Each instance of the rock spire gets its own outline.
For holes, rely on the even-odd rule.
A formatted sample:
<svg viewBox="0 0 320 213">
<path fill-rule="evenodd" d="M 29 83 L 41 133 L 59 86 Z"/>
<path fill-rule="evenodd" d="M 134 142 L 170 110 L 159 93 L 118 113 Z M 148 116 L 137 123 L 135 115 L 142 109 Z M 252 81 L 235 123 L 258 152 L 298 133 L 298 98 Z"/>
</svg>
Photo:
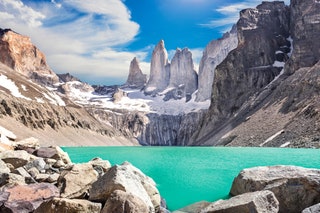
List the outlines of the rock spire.
<svg viewBox="0 0 320 213">
<path fill-rule="evenodd" d="M 176 88 L 180 87 L 184 84 L 184 93 L 189 94 L 191 94 L 196 91 L 198 87 L 197 82 L 198 76 L 194 68 L 192 57 L 192 53 L 186 48 L 182 49 L 184 50 L 178 49 L 177 49 L 175 54 L 171 62 L 170 69 L 170 75 L 169 88 L 171 87 Z"/>
<path fill-rule="evenodd" d="M 130 65 L 128 78 L 126 82 L 126 86 L 127 85 L 130 87 L 138 88 L 142 88 L 144 87 L 147 80 L 147 78 L 145 74 L 143 74 L 141 68 L 140 68 L 138 59 L 136 57 L 131 61 Z"/>
</svg>

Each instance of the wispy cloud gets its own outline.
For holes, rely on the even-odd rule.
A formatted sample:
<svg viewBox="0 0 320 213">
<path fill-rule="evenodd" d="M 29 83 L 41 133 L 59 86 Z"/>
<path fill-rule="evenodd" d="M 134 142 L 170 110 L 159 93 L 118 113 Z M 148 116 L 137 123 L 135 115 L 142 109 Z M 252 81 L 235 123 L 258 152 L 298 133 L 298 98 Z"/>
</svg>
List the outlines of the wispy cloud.
<svg viewBox="0 0 320 213">
<path fill-rule="evenodd" d="M 250 8 L 254 8 L 259 4 L 261 3 L 261 0 L 247 0 L 245 1 L 239 2 L 232 4 L 222 6 L 214 10 L 218 13 L 223 16 L 222 17 L 217 19 L 212 20 L 207 23 L 201 24 L 200 25 L 204 27 L 213 28 L 220 27 L 224 28 L 224 32 L 226 28 L 228 29 L 239 20 L 239 12 L 243 9 Z M 290 0 L 285 0 L 285 3 L 288 4 L 290 3 Z"/>
<path fill-rule="evenodd" d="M 146 69 L 149 64 L 143 62 L 147 56 L 146 51 L 129 52 L 121 47 L 133 41 L 139 32 L 139 24 L 131 20 L 131 13 L 121 0 L 53 0 L 36 4 L 31 2 L 27 4 L 20 0 L 0 0 L 0 27 L 5 28 L 11 28 L 17 32 L 30 36 L 35 44 L 46 54 L 48 62 L 52 69 L 59 73 L 66 72 L 70 72 L 75 75 L 90 76 L 94 75 L 100 78 L 121 78 L 125 79 L 127 75 L 131 59 L 137 56 Z"/>
</svg>

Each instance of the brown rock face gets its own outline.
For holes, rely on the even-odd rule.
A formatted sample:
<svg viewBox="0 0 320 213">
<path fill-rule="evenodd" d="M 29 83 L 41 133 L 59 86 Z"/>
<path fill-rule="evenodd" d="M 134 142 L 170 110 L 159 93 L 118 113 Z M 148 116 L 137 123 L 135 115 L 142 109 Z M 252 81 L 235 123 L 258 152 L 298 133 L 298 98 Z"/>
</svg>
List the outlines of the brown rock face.
<svg viewBox="0 0 320 213">
<path fill-rule="evenodd" d="M 14 70 L 24 75 L 25 76 L 29 77 L 38 82 L 46 85 L 50 85 L 58 82 L 59 80 L 58 76 L 50 69 L 46 62 L 45 55 L 36 47 L 32 44 L 30 38 L 19 34 L 7 29 L 6 30 L 0 29 L 0 61 Z"/>
</svg>

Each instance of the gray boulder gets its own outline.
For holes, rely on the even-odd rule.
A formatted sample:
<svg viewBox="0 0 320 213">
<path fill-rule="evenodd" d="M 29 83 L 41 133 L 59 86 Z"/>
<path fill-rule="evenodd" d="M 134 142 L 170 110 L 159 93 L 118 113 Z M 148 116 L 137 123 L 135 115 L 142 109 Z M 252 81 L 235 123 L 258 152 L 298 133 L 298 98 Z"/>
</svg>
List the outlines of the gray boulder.
<svg viewBox="0 0 320 213">
<path fill-rule="evenodd" d="M 230 200 L 220 200 L 213 203 L 208 206 L 200 211 L 202 213 L 233 213 L 237 212 L 242 213 L 277 213 L 279 210 L 279 203 L 276 198 L 274 194 L 270 191 L 260 191 L 242 194 L 229 199 Z"/>
<path fill-rule="evenodd" d="M 99 203 L 94 203 L 86 200 L 78 199 L 57 198 L 53 198 L 53 199 L 42 203 L 35 211 L 35 213 L 60 213 L 64 212 L 71 213 L 100 213 L 101 209 L 101 204 Z"/>
<path fill-rule="evenodd" d="M 113 212 L 124 213 L 145 213 L 150 212 L 145 202 L 144 202 L 138 197 L 128 192 L 127 192 L 120 190 L 114 190 L 116 191 L 112 192 L 105 205 L 101 212 L 102 213 L 109 213 Z"/>
<path fill-rule="evenodd" d="M 303 210 L 302 213 L 320 213 L 320 203 L 316 204 Z"/>
<path fill-rule="evenodd" d="M 86 163 L 84 164 L 77 164 L 73 165 L 72 169 L 68 171 L 68 170 L 63 171 L 60 176 L 58 180 L 58 186 L 61 191 L 61 197 L 66 198 L 81 198 L 85 196 L 88 192 L 88 191 L 91 186 L 91 184 L 95 182 L 98 178 L 98 174 L 93 168 L 91 164 Z"/>
<path fill-rule="evenodd" d="M 300 212 L 304 209 L 320 202 L 320 170 L 303 168 L 294 166 L 272 166 L 268 167 L 256 167 L 242 170 L 238 176 L 234 180 L 231 189 L 230 194 L 235 196 L 244 193 L 265 190 L 269 190 L 273 192 L 279 202 L 280 209 L 279 212 L 288 213 Z"/>
<path fill-rule="evenodd" d="M 93 183 L 90 191 L 89 200 L 103 202 L 107 201 L 111 195 L 115 190 L 121 190 L 131 194 L 137 197 L 143 201 L 147 206 L 150 212 L 154 212 L 160 209 L 160 204 L 161 200 L 159 192 L 156 187 L 155 182 L 149 177 L 143 174 L 140 170 L 133 166 L 129 163 L 125 162 L 124 164 L 120 165 L 116 165 L 110 168 L 103 176 Z"/>
</svg>

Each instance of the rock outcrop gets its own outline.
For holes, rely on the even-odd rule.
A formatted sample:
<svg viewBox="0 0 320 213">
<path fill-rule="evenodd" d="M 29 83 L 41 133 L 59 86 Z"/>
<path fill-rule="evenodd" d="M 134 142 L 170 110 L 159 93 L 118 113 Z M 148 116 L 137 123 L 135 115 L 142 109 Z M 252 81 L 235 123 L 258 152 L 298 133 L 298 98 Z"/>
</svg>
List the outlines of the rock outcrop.
<svg viewBox="0 0 320 213">
<path fill-rule="evenodd" d="M 144 74 L 143 74 L 141 69 L 139 65 L 138 59 L 135 57 L 131 62 L 130 64 L 129 73 L 127 80 L 125 84 L 126 85 L 132 88 L 136 88 L 140 89 L 144 87 L 147 81 L 147 76 Z"/>
<path fill-rule="evenodd" d="M 171 61 L 170 70 L 170 79 L 168 88 L 174 88 L 174 90 L 179 90 L 183 85 L 183 90 L 181 90 L 179 96 L 181 97 L 185 97 L 187 95 L 191 96 L 198 88 L 198 76 L 194 68 L 192 57 L 192 53 L 186 48 L 182 49 L 177 49 L 174 56 Z"/>
<path fill-rule="evenodd" d="M 290 31 L 290 9 L 282 2 L 264 2 L 255 9 L 245 9 L 240 12 L 240 18 L 237 24 L 238 38 L 238 44 L 237 48 L 231 51 L 223 62 L 217 66 L 214 75 L 214 80 L 212 89 L 211 104 L 208 113 L 201 129 L 194 137 L 198 140 L 198 144 L 208 143 L 209 144 L 217 144 L 219 140 L 215 137 L 222 128 L 227 127 L 236 126 L 241 118 L 234 117 L 249 99 L 252 96 L 260 92 L 279 75 L 283 68 L 284 62 L 289 58 L 285 55 L 281 58 L 276 55 L 282 51 L 290 52 L 290 43 L 289 39 Z M 223 135 L 217 136 L 222 137 Z M 229 123 L 234 122 L 234 124 Z"/>
<path fill-rule="evenodd" d="M 145 94 L 150 95 L 155 94 L 162 91 L 167 88 L 169 82 L 170 74 L 170 66 L 168 60 L 168 55 L 164 45 L 164 41 L 162 39 L 157 45 L 153 51 L 152 55 L 149 79 L 144 90 Z"/>
<path fill-rule="evenodd" d="M 199 86 L 197 94 L 196 101 L 202 102 L 211 98 L 213 79 L 214 81 L 214 72 L 216 67 L 226 58 L 230 51 L 236 48 L 238 44 L 237 29 L 236 25 L 234 25 L 231 31 L 224 34 L 222 38 L 215 40 L 211 41 L 206 47 L 204 51 L 200 62 L 199 69 L 199 76 L 198 84 Z"/>
<path fill-rule="evenodd" d="M 286 68 L 286 72 L 292 73 L 300 68 L 305 67 L 311 67 L 319 61 L 320 57 L 320 45 L 317 41 L 320 35 L 320 18 L 319 14 L 320 6 L 319 2 L 316 0 L 309 0 L 303 1 L 295 0 L 291 0 L 290 9 L 290 26 L 291 36 L 293 40 L 293 50 L 292 55 Z"/>
<path fill-rule="evenodd" d="M 21 35 L 9 29 L 0 29 L 0 62 L 1 62 L 16 71 L 42 84 L 47 85 L 52 85 L 59 82 L 59 78 L 49 67 L 46 62 L 44 54 L 36 47 L 32 44 L 30 38 L 26 36 Z"/>
<path fill-rule="evenodd" d="M 320 193 L 319 189 L 320 185 L 320 172 L 319 170 L 290 166 L 273 166 L 269 167 L 258 167 L 242 170 L 238 176 L 234 180 L 230 192 L 231 195 L 237 195 L 250 192 L 265 190 L 269 190 L 273 192 L 279 202 L 279 212 L 288 213 L 300 212 L 306 208 L 320 202 Z"/>
<path fill-rule="evenodd" d="M 253 213 L 251 212 L 260 213 L 278 213 L 279 209 L 279 203 L 275 196 L 271 191 L 265 190 L 266 191 L 261 191 L 246 193 L 233 197 L 228 200 L 220 200 L 212 203 L 208 206 L 200 211 L 200 213 L 233 213 L 237 212 L 246 213 Z"/>
<path fill-rule="evenodd" d="M 59 213 L 63 212 L 74 213 L 100 213 L 101 211 L 102 205 L 99 203 L 94 203 L 86 200 L 80 199 L 76 199 L 58 198 L 56 197 L 52 199 L 44 202 L 36 209 L 34 213 Z"/>
<path fill-rule="evenodd" d="M 161 200 L 159 192 L 156 188 L 155 183 L 152 179 L 146 176 L 138 169 L 134 167 L 129 163 L 125 162 L 124 164 L 115 166 L 110 168 L 110 170 L 95 182 L 92 185 L 89 196 L 89 200 L 99 202 L 107 202 L 104 208 L 109 209 L 116 209 L 120 206 L 124 204 L 124 199 L 129 199 L 128 203 L 134 202 L 145 204 L 138 208 L 147 208 L 148 212 L 158 212 L 160 208 L 160 204 Z M 108 202 L 108 198 L 117 201 L 115 202 Z M 115 192 L 118 190 L 124 191 L 126 193 Z M 136 207 L 131 204 L 134 208 Z"/>
<path fill-rule="evenodd" d="M 116 212 L 148 212 L 152 213 L 168 212 L 161 204 L 161 198 L 155 182 L 136 168 L 127 162 L 111 167 L 110 162 L 99 158 L 95 158 L 86 163 L 80 164 L 74 164 L 68 160 L 69 156 L 58 147 L 39 147 L 36 143 L 34 147 L 25 147 L 27 150 L 13 150 L 1 151 L 0 160 L 0 212 L 27 213 L 31 212 L 40 213 L 46 212 L 50 213 L 67 212 L 95 213 Z M 32 151 L 33 154 L 28 154 L 27 151 Z M 20 159 L 27 160 L 22 162 Z"/>
<path fill-rule="evenodd" d="M 303 210 L 302 213 L 315 213 L 320 212 L 320 203 L 318 204 L 316 204 Z"/>
</svg>

